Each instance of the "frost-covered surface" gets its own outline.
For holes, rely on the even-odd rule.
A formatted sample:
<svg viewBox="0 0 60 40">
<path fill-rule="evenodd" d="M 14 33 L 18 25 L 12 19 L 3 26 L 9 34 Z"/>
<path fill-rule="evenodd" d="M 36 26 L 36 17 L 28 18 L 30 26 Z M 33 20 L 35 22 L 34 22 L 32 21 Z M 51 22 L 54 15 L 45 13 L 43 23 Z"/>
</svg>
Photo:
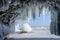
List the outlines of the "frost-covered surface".
<svg viewBox="0 0 60 40">
<path fill-rule="evenodd" d="M 12 33 L 6 36 L 9 38 L 17 39 L 22 38 L 60 38 L 59 36 L 51 34 L 50 33 L 49 27 L 35 27 L 34 29 L 34 26 L 32 32 L 28 33 L 23 33 L 21 34 L 20 32 L 16 33 Z"/>
<path fill-rule="evenodd" d="M 15 26 L 16 25 L 12 24 L 8 26 L 1 23 L 0 24 L 0 36 L 2 37 L 12 32 L 14 32 L 15 28 Z"/>
</svg>

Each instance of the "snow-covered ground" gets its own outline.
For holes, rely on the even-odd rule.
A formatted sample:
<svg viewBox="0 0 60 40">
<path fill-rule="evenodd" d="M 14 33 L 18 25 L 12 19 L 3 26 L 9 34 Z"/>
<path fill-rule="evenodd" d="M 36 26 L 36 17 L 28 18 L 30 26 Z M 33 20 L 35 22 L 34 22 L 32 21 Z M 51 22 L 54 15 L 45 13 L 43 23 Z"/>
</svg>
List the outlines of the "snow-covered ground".
<svg viewBox="0 0 60 40">
<path fill-rule="evenodd" d="M 53 40 L 54 38 L 59 38 L 60 39 L 60 37 L 56 35 L 50 34 L 50 30 L 49 30 L 49 27 L 33 27 L 33 31 L 31 33 L 22 33 L 22 34 L 20 32 L 17 32 L 17 33 L 11 33 L 11 34 L 7 35 L 8 38 L 12 38 L 12 39 L 20 39 L 23 38 L 22 40 L 25 38 L 52 38 Z M 27 40 L 29 40 L 27 39 Z M 25 39 L 26 40 L 26 39 Z"/>
</svg>

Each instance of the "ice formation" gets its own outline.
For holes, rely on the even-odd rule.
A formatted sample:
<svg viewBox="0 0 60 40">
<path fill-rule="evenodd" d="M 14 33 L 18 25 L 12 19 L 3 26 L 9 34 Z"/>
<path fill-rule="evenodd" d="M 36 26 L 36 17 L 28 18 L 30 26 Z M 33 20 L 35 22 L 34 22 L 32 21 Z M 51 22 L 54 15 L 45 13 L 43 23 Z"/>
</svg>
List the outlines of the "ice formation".
<svg viewBox="0 0 60 40">
<path fill-rule="evenodd" d="M 32 30 L 31 26 L 27 23 L 25 23 L 21 29 L 21 31 L 26 32 L 31 32 Z"/>
</svg>

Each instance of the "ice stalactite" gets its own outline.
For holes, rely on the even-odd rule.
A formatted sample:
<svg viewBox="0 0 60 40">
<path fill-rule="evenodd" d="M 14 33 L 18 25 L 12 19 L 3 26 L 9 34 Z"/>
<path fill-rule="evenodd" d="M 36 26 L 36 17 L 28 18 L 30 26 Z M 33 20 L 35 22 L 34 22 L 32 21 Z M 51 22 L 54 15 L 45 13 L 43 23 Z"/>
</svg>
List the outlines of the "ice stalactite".
<svg viewBox="0 0 60 40">
<path fill-rule="evenodd" d="M 26 9 L 27 13 L 27 18 L 28 16 L 28 8 L 29 10 L 28 5 Z"/>
<path fill-rule="evenodd" d="M 32 10 L 32 15 L 31 15 L 34 20 L 36 16 L 35 12 L 35 9 L 36 5 L 34 4 L 31 6 Z"/>
<path fill-rule="evenodd" d="M 43 21 L 45 21 L 45 13 L 46 15 L 45 11 L 46 12 L 45 8 L 43 8 L 42 13 L 43 17 Z"/>
<path fill-rule="evenodd" d="M 41 11 L 40 7 L 39 10 L 39 16 L 40 18 Z"/>
<path fill-rule="evenodd" d="M 29 9 L 28 12 L 28 24 L 29 22 L 32 18 L 31 16 L 32 14 L 31 7 L 27 8 Z"/>
<path fill-rule="evenodd" d="M 36 16 L 39 16 L 39 7 L 37 5 L 35 8 L 35 12 Z"/>
<path fill-rule="evenodd" d="M 40 18 L 40 14 L 42 13 L 42 7 L 43 9 L 42 4 L 39 4 L 38 9 L 39 7 L 39 16 Z"/>
</svg>

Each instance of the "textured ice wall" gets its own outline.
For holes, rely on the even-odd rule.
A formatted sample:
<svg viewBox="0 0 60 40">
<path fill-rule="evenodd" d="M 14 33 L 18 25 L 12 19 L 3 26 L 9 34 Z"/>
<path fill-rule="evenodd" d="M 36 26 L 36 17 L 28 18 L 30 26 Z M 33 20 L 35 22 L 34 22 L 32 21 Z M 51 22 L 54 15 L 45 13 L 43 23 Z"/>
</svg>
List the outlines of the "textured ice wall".
<svg viewBox="0 0 60 40">
<path fill-rule="evenodd" d="M 17 1 L 17 0 L 0 0 L 0 24 L 2 24 L 0 25 L 1 28 L 0 28 L 1 35 L 5 35 L 5 34 L 11 33 L 12 31 L 14 31 L 14 28 L 15 26 L 14 26 L 14 22 L 19 19 L 19 20 L 26 20 L 29 21 L 31 18 L 35 19 L 35 17 L 39 15 L 40 16 L 40 14 L 42 12 L 42 9 L 43 7 L 48 7 L 48 5 L 46 3 L 49 2 L 48 4 L 50 3 L 49 7 L 51 5 L 53 8 L 56 8 L 55 6 L 57 6 L 59 8 L 59 4 L 57 5 L 54 4 L 53 0 L 52 2 L 50 2 L 48 1 L 46 2 L 46 0 L 45 1 L 46 3 L 44 3 L 44 1 L 38 1 L 36 0 L 34 1 L 34 0 L 28 0 L 28 1 L 27 0 L 23 0 L 23 1 L 22 0 L 19 0 Z M 37 11 L 38 10 L 38 11 Z M 17 18 L 16 18 L 17 17 Z"/>
<path fill-rule="evenodd" d="M 8 26 L 1 23 L 0 24 L 0 37 L 2 37 L 10 33 L 14 32 L 15 28 L 15 26 L 16 25 L 12 24 Z"/>
</svg>

